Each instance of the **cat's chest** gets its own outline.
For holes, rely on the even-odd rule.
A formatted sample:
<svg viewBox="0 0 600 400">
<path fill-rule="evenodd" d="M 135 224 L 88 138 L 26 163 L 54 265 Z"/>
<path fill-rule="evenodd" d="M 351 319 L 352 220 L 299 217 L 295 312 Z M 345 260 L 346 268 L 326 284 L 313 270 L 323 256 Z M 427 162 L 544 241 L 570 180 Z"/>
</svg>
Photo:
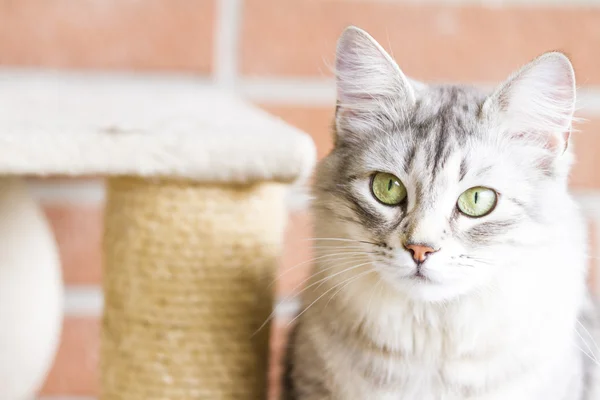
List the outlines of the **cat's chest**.
<svg viewBox="0 0 600 400">
<path fill-rule="evenodd" d="M 544 306 L 547 299 L 540 299 L 538 303 L 518 301 L 518 306 L 511 306 L 517 302 L 513 293 L 496 292 L 496 296 L 438 308 L 431 305 L 408 304 L 381 302 L 369 310 L 352 299 L 347 300 L 344 318 L 318 318 L 321 328 L 313 331 L 329 370 L 334 371 L 340 386 L 356 387 L 357 393 L 364 391 L 362 398 L 385 399 L 468 399 L 486 400 L 509 399 L 520 400 L 519 393 L 536 393 L 523 398 L 530 400 L 538 398 L 540 378 L 550 376 L 550 371 L 543 371 L 546 366 L 567 363 L 557 362 L 558 346 L 571 352 L 572 322 L 574 316 L 569 312 L 559 313 L 565 308 Z M 507 393 L 500 397 L 494 391 L 500 387 Z M 562 386 L 560 374 L 552 379 Z"/>
<path fill-rule="evenodd" d="M 413 359 L 364 353 L 361 357 L 353 357 L 353 365 L 346 358 L 346 367 L 336 375 L 343 394 L 339 399 L 350 400 L 354 399 L 393 400 L 415 399 L 426 400 L 462 400 L 466 399 L 479 400 L 530 400 L 537 399 L 550 400 L 548 396 L 540 397 L 539 381 L 523 371 L 513 374 L 509 373 L 510 365 L 505 363 L 505 372 L 499 372 L 500 362 L 491 360 L 462 360 L 446 361 L 442 360 L 426 362 Z M 490 363 L 496 364 L 490 368 Z"/>
<path fill-rule="evenodd" d="M 452 400 L 461 399 L 489 379 L 487 364 L 490 360 L 483 357 L 466 356 L 458 358 L 455 354 L 460 345 L 453 340 L 428 329 L 419 329 L 413 325 L 411 332 L 406 331 L 395 337 L 397 341 L 388 341 L 384 347 L 359 335 L 340 337 L 325 333 L 319 342 L 328 364 L 337 369 L 336 378 L 340 383 L 353 381 L 354 390 L 366 397 L 359 398 L 387 399 L 412 398 L 439 400 L 444 399 Z M 449 386 L 453 388 L 453 392 L 448 391 Z"/>
<path fill-rule="evenodd" d="M 425 347 L 426 343 L 416 343 L 404 349 L 404 353 L 400 351 L 393 352 L 353 340 L 344 340 L 330 336 L 330 341 L 321 341 L 325 345 L 322 349 L 325 358 L 331 367 L 337 368 L 335 376 L 339 387 L 349 391 L 341 396 L 344 400 L 360 399 L 393 400 L 409 399 L 432 400 L 462 400 L 466 399 L 481 400 L 548 400 L 552 399 L 564 400 L 564 388 L 580 373 L 572 370 L 577 366 L 575 360 L 566 359 L 559 364 L 570 365 L 567 369 L 574 375 L 570 378 L 566 377 L 563 372 L 555 374 L 545 369 L 547 364 L 540 364 L 538 357 L 533 357 L 521 348 L 513 347 L 513 351 L 493 350 L 483 351 L 479 354 L 464 354 L 460 357 L 456 353 L 456 348 L 461 344 L 445 341 L 438 335 L 430 343 L 430 348 Z M 542 378 L 550 375 L 556 376 L 549 381 Z M 568 358 L 575 353 L 568 351 Z M 453 349 L 447 349 L 451 345 L 455 345 Z"/>
<path fill-rule="evenodd" d="M 333 334 L 326 330 L 319 334 L 323 353 L 332 367 L 338 369 L 337 378 L 341 382 L 355 382 L 354 389 L 365 398 L 382 399 L 401 399 L 416 398 L 426 400 L 478 398 L 488 400 L 481 396 L 490 383 L 502 383 L 521 372 L 515 365 L 523 366 L 527 364 L 519 352 L 505 352 L 506 347 L 517 350 L 511 342 L 511 336 L 500 330 L 489 332 L 483 330 L 481 320 L 478 329 L 471 325 L 469 329 L 463 329 L 456 315 L 451 324 L 441 316 L 420 316 L 416 318 L 409 315 L 400 316 L 396 313 L 395 318 L 383 317 L 364 327 L 364 331 Z M 519 400 L 514 395 L 511 399 Z"/>
</svg>

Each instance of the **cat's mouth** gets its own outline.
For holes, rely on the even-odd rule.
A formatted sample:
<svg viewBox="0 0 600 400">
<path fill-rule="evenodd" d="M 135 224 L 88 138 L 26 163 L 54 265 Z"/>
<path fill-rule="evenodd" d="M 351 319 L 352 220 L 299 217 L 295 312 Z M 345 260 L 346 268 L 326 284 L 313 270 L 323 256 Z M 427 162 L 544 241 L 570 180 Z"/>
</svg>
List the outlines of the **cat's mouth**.
<svg viewBox="0 0 600 400">
<path fill-rule="evenodd" d="M 432 281 L 431 279 L 423 268 L 419 267 L 415 270 L 415 272 L 408 276 L 409 279 L 414 281 L 421 282 L 426 282 L 431 283 Z"/>
<path fill-rule="evenodd" d="M 419 271 L 418 271 L 411 275 L 409 275 L 409 279 L 420 282 L 429 282 L 430 280 L 423 272 Z"/>
<path fill-rule="evenodd" d="M 427 279 L 427 278 L 423 273 L 421 270 L 417 270 L 411 277 L 414 279 L 423 280 Z"/>
</svg>

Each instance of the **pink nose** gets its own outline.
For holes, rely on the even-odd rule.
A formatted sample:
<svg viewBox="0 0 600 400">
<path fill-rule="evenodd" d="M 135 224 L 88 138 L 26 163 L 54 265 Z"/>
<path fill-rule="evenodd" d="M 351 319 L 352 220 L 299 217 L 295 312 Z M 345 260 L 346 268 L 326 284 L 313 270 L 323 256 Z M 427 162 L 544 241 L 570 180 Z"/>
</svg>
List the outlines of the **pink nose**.
<svg viewBox="0 0 600 400">
<path fill-rule="evenodd" d="M 425 261 L 428 256 L 429 255 L 436 252 L 433 248 L 426 245 L 418 244 L 407 244 L 405 247 L 411 254 L 413 258 L 417 263 L 421 263 Z"/>
</svg>

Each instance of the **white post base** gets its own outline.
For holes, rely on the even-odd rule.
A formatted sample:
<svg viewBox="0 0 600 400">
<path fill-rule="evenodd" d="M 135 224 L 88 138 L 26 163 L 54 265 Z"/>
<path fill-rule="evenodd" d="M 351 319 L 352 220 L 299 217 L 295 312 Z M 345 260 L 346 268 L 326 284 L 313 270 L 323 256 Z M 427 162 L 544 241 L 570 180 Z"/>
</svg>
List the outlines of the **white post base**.
<svg viewBox="0 0 600 400">
<path fill-rule="evenodd" d="M 0 178 L 0 395 L 3 400 L 21 400 L 33 398 L 43 382 L 52 363 L 59 341 L 62 322 L 63 300 L 63 289 L 58 251 L 51 231 L 41 210 L 29 195 L 25 186 L 19 179 Z"/>
</svg>

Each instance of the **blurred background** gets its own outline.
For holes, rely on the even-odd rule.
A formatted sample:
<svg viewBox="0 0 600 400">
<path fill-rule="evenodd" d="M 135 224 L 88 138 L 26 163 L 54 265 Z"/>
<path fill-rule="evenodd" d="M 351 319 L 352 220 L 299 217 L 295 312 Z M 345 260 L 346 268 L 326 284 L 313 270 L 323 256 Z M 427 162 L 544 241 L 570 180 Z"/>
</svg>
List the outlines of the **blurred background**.
<svg viewBox="0 0 600 400">
<path fill-rule="evenodd" d="M 408 76 L 427 81 L 473 82 L 489 86 L 505 78 L 512 71 L 545 50 L 564 50 L 573 60 L 580 89 L 579 116 L 587 120 L 574 136 L 577 160 L 570 183 L 589 220 L 592 270 L 596 268 L 596 249 L 600 248 L 600 234 L 596 234 L 600 219 L 600 0 L 487 0 L 430 0 L 424 1 L 360 0 L 0 0 L 0 67 L 41 68 L 105 73 L 185 75 L 230 90 L 312 135 L 321 158 L 331 147 L 330 125 L 336 96 L 329 67 L 333 64 L 336 39 L 346 25 L 355 24 L 367 30 L 391 52 Z M 97 360 L 101 306 L 101 262 L 100 249 L 104 192 L 102 180 L 92 178 L 73 180 L 44 179 L 30 181 L 31 190 L 44 207 L 59 245 L 66 285 L 66 313 L 61 344 L 53 368 L 39 396 L 44 399 L 93 399 L 97 393 Z M 281 269 L 288 269 L 310 258 L 309 242 L 302 240 L 310 235 L 310 221 L 303 198 L 290 197 L 291 217 Z M 280 303 L 273 339 L 273 359 L 277 361 L 285 331 L 285 323 L 297 306 L 292 299 Z M 284 300 L 306 273 L 307 265 L 283 276 L 277 287 L 280 300 Z M 592 273 L 591 285 L 598 286 Z"/>
</svg>

